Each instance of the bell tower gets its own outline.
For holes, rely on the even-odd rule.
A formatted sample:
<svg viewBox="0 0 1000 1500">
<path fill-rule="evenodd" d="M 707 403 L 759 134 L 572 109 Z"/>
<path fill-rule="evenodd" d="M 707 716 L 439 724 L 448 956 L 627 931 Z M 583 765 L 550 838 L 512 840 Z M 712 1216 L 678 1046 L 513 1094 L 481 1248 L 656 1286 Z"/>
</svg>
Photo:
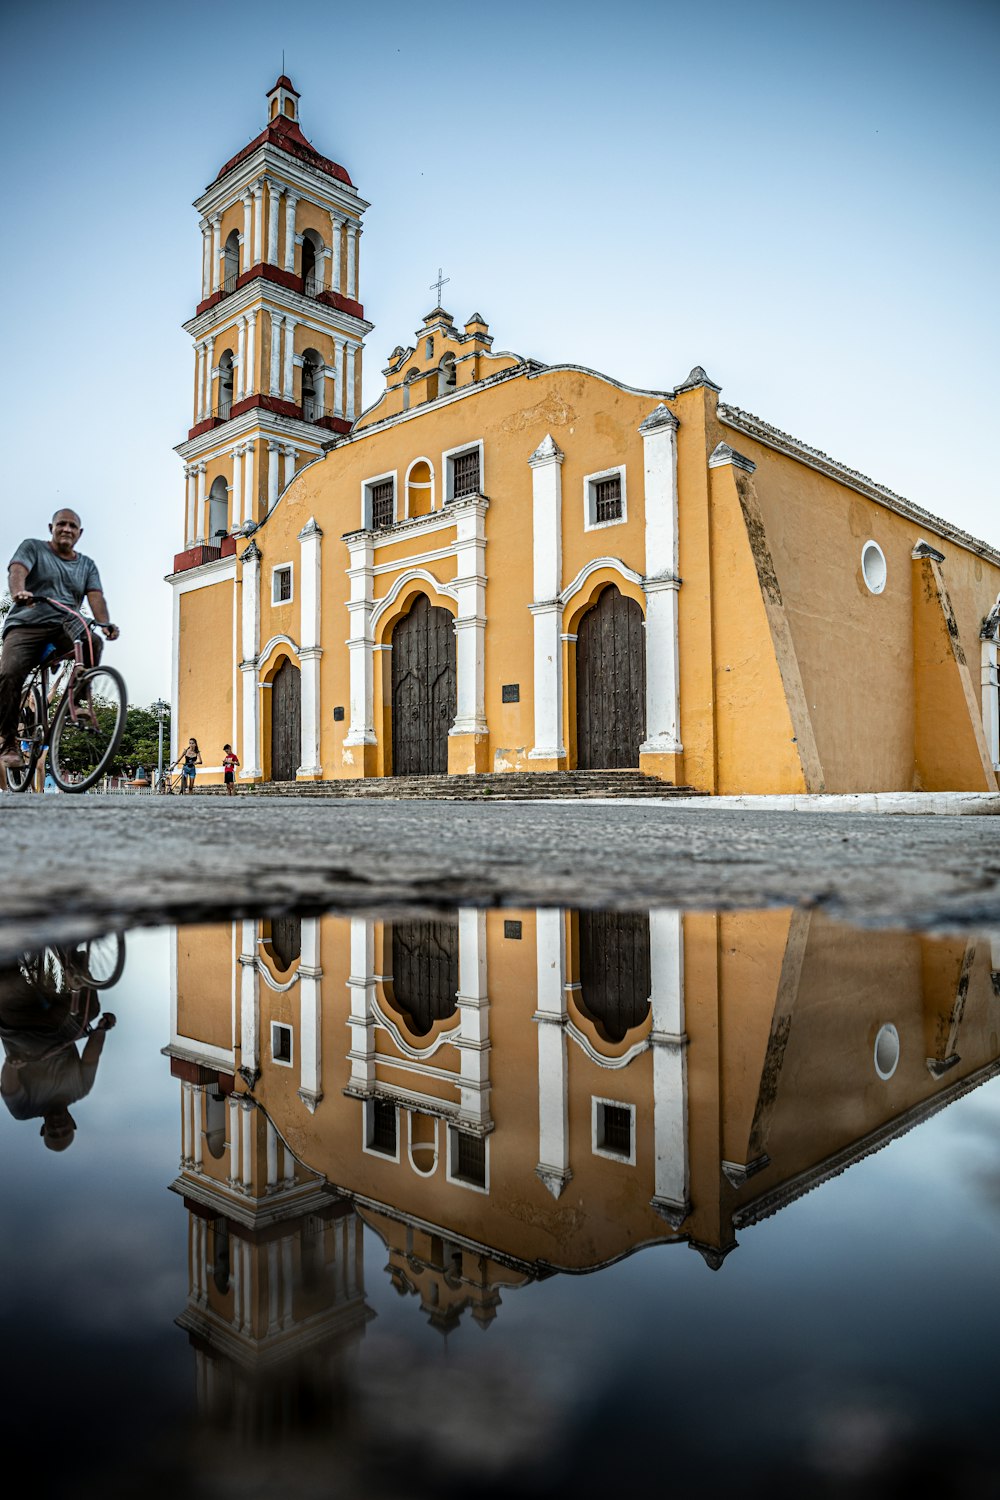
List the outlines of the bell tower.
<svg viewBox="0 0 1000 1500">
<path fill-rule="evenodd" d="M 360 410 L 362 343 L 370 328 L 360 299 L 359 256 L 363 214 L 367 207 L 344 168 L 315 149 L 301 131 L 298 91 L 284 74 L 267 93 L 267 122 L 261 132 L 226 163 L 196 202 L 202 235 L 201 292 L 193 315 L 183 326 L 193 340 L 192 422 L 186 439 L 175 448 L 184 463 L 185 491 L 182 549 L 175 559 L 174 574 L 217 562 L 235 551 L 234 534 L 261 521 L 300 467 L 319 455 L 330 433 L 348 433 Z"/>
</svg>

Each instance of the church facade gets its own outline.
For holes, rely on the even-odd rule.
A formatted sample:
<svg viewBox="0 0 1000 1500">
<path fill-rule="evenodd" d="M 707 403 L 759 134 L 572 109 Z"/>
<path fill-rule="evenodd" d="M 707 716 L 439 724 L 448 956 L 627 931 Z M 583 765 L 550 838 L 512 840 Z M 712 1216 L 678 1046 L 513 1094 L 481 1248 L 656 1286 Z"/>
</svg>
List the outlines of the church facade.
<svg viewBox="0 0 1000 1500">
<path fill-rule="evenodd" d="M 360 299 L 359 249 L 365 203 L 340 165 L 320 155 L 300 131 L 297 93 L 283 76 L 268 95 L 269 123 L 196 200 L 203 228 L 202 299 L 188 324 L 196 353 L 192 428 L 177 450 L 185 465 L 184 545 L 168 578 L 174 593 L 173 735 L 199 738 L 209 780 L 220 780 L 222 744 L 237 748 L 243 782 L 321 781 L 397 775 L 633 768 L 705 792 L 997 790 L 1000 755 L 997 654 L 1000 635 L 1000 552 L 728 402 L 701 366 L 670 388 L 642 390 L 574 363 L 546 364 L 498 349 L 480 313 L 459 324 L 439 305 L 386 361 L 383 394 L 361 410 L 361 359 L 368 323 Z"/>
</svg>

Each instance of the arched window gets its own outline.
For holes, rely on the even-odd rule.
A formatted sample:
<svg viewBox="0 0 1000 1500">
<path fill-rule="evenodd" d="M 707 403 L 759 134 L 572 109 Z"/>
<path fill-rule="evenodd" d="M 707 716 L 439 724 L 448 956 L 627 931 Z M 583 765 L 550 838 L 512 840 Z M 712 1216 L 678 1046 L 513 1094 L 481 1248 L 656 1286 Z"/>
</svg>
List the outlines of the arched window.
<svg viewBox="0 0 1000 1500">
<path fill-rule="evenodd" d="M 411 403 L 411 388 L 414 381 L 419 378 L 421 372 L 415 368 L 408 371 L 404 379 L 403 392 L 403 410 L 409 410 Z"/>
<path fill-rule="evenodd" d="M 309 348 L 304 351 L 302 369 L 302 403 L 303 419 L 307 421 L 316 421 L 323 415 L 324 409 L 323 400 L 324 362 L 316 349 Z"/>
<path fill-rule="evenodd" d="M 321 257 L 324 246 L 321 236 L 314 230 L 306 228 L 303 232 L 302 253 L 302 262 L 303 289 L 306 296 L 317 296 L 323 290 L 322 281 L 322 262 Z"/>
<path fill-rule="evenodd" d="M 240 252 L 238 231 L 234 230 L 227 237 L 224 248 L 224 272 L 222 289 L 224 293 L 229 293 L 235 290 L 237 280 L 240 273 Z"/>
<path fill-rule="evenodd" d="M 406 516 L 413 517 L 429 514 L 433 507 L 433 478 L 430 463 L 425 459 L 418 459 L 410 466 L 406 478 Z"/>
<path fill-rule="evenodd" d="M 213 481 L 209 495 L 209 545 L 218 546 L 221 538 L 228 533 L 228 487 L 225 478 L 220 475 Z"/>
<path fill-rule="evenodd" d="M 205 1108 L 205 1139 L 210 1155 L 215 1159 L 221 1159 L 224 1154 L 226 1146 L 226 1128 L 227 1106 L 225 1096 L 217 1092 L 210 1092 L 206 1095 Z"/>
<path fill-rule="evenodd" d="M 418 921 L 393 923 L 392 932 L 393 997 L 397 1009 L 405 1015 L 413 1034 L 419 1038 L 429 1033 L 436 1021 L 449 1019 L 456 1013 L 458 996 L 458 931 L 456 923 L 447 921 Z"/>
<path fill-rule="evenodd" d="M 440 396 L 456 388 L 457 382 L 457 372 L 455 356 L 451 353 L 446 353 L 442 358 L 439 364 L 439 385 L 438 392 Z"/>
<path fill-rule="evenodd" d="M 219 384 L 217 416 L 224 420 L 228 420 L 231 414 L 234 388 L 234 367 L 233 354 L 230 349 L 226 349 L 219 361 Z"/>
</svg>

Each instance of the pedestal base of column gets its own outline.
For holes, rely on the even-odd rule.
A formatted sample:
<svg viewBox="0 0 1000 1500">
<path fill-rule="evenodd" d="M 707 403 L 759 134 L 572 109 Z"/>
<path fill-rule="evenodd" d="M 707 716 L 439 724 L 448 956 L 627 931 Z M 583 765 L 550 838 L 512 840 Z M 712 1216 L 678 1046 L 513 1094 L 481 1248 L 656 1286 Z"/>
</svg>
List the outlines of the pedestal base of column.
<svg viewBox="0 0 1000 1500">
<path fill-rule="evenodd" d="M 299 1098 L 310 1113 L 314 1113 L 318 1104 L 323 1098 L 322 1092 L 316 1092 L 302 1088 L 297 1091 Z"/>
<path fill-rule="evenodd" d="M 454 775 L 485 773 L 489 770 L 489 742 L 488 735 L 483 733 L 451 733 L 448 739 L 448 773 Z"/>
<path fill-rule="evenodd" d="M 341 776 L 345 779 L 362 779 L 378 775 L 377 758 L 377 745 L 370 743 L 350 743 L 345 741 L 342 747 L 342 763 Z"/>
<path fill-rule="evenodd" d="M 538 749 L 533 749 L 528 752 L 528 759 L 530 763 L 530 771 L 562 771 L 567 769 L 567 762 L 568 758 L 565 750 L 561 751 Z"/>
<path fill-rule="evenodd" d="M 554 1198 L 558 1199 L 568 1183 L 573 1177 L 572 1169 L 561 1169 L 538 1164 L 535 1170 L 536 1175 Z"/>
<path fill-rule="evenodd" d="M 639 769 L 643 773 L 677 786 L 684 784 L 684 762 L 683 751 L 674 751 L 648 750 L 640 746 Z"/>
<path fill-rule="evenodd" d="M 321 767 L 314 767 L 310 768 L 300 767 L 296 769 L 296 782 L 312 782 L 324 780 Z"/>
<path fill-rule="evenodd" d="M 650 1202 L 650 1207 L 675 1230 L 679 1230 L 691 1211 L 691 1206 L 689 1202 L 677 1202 L 660 1197 L 654 1197 Z"/>
</svg>

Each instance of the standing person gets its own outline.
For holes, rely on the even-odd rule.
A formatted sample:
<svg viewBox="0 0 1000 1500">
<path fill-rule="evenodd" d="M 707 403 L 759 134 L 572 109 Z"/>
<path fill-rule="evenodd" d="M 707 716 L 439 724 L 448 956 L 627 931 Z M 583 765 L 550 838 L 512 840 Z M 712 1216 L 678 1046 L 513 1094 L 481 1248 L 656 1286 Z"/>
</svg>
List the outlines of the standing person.
<svg viewBox="0 0 1000 1500">
<path fill-rule="evenodd" d="M 190 737 L 187 746 L 173 763 L 173 767 L 181 766 L 181 794 L 187 793 L 193 793 L 197 766 L 203 763 L 196 738 Z"/>
<path fill-rule="evenodd" d="M 239 758 L 232 749 L 231 745 L 227 744 L 224 747 L 223 767 L 224 777 L 224 783 L 226 787 L 227 795 L 231 796 L 235 794 L 235 787 L 234 782 L 235 770 L 240 764 Z"/>
<path fill-rule="evenodd" d="M 51 644 L 60 653 L 71 650 L 75 641 L 84 631 L 83 620 L 75 619 L 86 596 L 95 620 L 104 626 L 108 640 L 117 640 L 120 631 L 111 621 L 95 561 L 75 549 L 83 529 L 76 511 L 60 508 L 49 523 L 50 539 L 24 539 L 9 562 L 8 587 L 13 602 L 4 622 L 0 655 L 0 765 L 15 767 L 23 765 L 23 754 L 15 739 L 22 688 L 28 672 L 40 662 Z M 100 659 L 103 645 L 96 633 L 91 633 L 95 666 Z M 65 610 L 47 602 L 50 597 L 59 601 Z"/>
</svg>

